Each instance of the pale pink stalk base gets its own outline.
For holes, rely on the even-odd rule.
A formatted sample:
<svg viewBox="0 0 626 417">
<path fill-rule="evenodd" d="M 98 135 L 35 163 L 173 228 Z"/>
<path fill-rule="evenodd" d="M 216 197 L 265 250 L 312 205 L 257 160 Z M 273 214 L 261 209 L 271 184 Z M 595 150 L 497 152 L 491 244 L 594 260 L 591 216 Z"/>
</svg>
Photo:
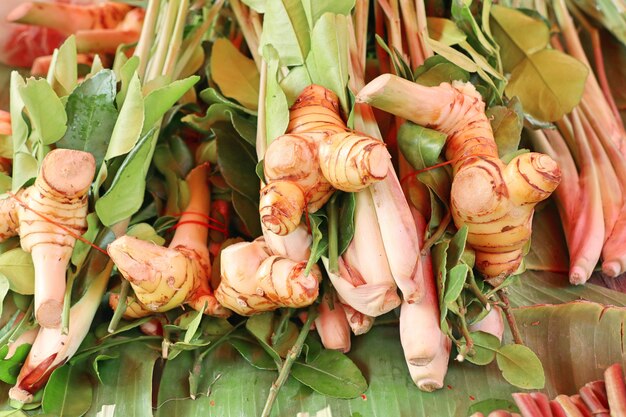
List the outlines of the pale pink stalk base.
<svg viewBox="0 0 626 417">
<path fill-rule="evenodd" d="M 348 352 L 351 346 L 350 333 L 350 327 L 341 303 L 337 302 L 333 302 L 333 309 L 331 310 L 326 297 L 333 295 L 326 295 L 323 299 L 319 306 L 319 315 L 315 320 L 315 326 L 317 331 L 320 336 L 324 348 L 334 350 L 338 350 L 344 353 Z"/>
<path fill-rule="evenodd" d="M 495 336 L 501 341 L 503 336 L 504 330 L 504 321 L 501 308 L 497 306 L 493 306 L 484 318 L 476 323 L 471 324 L 469 327 L 470 332 L 480 331 L 491 334 Z"/>
<path fill-rule="evenodd" d="M 52 243 L 37 244 L 31 249 L 31 253 L 35 270 L 35 289 L 34 294 L 35 300 L 34 304 L 35 312 L 35 316 L 39 324 L 43 327 L 51 328 L 60 326 L 66 285 L 66 268 L 72 253 L 72 248 Z"/>
</svg>

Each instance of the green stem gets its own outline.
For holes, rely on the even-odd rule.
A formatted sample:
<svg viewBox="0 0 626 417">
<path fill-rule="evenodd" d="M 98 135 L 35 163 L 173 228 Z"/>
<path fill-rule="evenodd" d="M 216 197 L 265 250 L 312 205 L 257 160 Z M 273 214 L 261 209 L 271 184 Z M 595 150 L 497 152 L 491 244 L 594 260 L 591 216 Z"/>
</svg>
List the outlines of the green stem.
<svg viewBox="0 0 626 417">
<path fill-rule="evenodd" d="M 511 311 L 510 303 L 507 295 L 500 289 L 497 294 L 503 303 L 502 309 L 503 309 L 505 316 L 509 325 L 510 330 L 515 343 L 518 344 L 524 344 L 515 319 Z"/>
<path fill-rule="evenodd" d="M 115 332 L 126 310 L 127 306 L 127 300 L 130 284 L 128 280 L 122 279 L 120 290 L 118 303 L 116 307 L 112 318 L 108 327 L 108 332 L 113 333 Z"/>
<path fill-rule="evenodd" d="M 338 273 L 338 256 L 339 258 L 338 249 L 338 209 L 336 203 L 338 193 L 335 193 L 328 203 L 328 230 L 329 240 L 328 244 L 329 262 L 329 269 L 331 273 Z"/>
<path fill-rule="evenodd" d="M 281 368 L 280 368 L 278 377 L 272 385 L 261 416 L 264 417 L 269 417 L 274 403 L 280 389 L 286 381 L 288 377 L 293 364 L 300 354 L 305 340 L 310 330 L 310 328 L 318 314 L 317 307 L 314 305 L 308 309 L 307 318 L 295 343 L 289 351 Z"/>
<path fill-rule="evenodd" d="M 33 303 L 32 301 L 27 310 L 22 318 L 17 325 L 16 325 L 3 336 L 0 340 L 0 347 L 6 343 L 10 343 L 14 341 L 18 336 L 24 332 L 23 328 L 25 327 L 32 317 L 33 308 Z M 19 310 L 14 314 L 19 315 Z"/>
<path fill-rule="evenodd" d="M 491 308 L 491 304 L 486 296 L 477 285 L 473 271 L 470 268 L 469 273 L 469 280 L 467 286 L 483 305 L 489 312 Z"/>
<path fill-rule="evenodd" d="M 273 335 L 271 337 L 272 344 L 273 346 L 277 344 L 279 340 L 283 335 L 287 328 L 290 319 L 294 311 L 294 308 L 288 308 L 286 309 L 282 309 L 281 314 L 280 320 Z"/>
<path fill-rule="evenodd" d="M 465 341 L 465 345 L 460 349 L 459 355 L 463 357 L 468 356 L 473 356 L 475 353 L 473 347 L 473 340 L 470 334 L 469 330 L 465 316 L 465 307 L 461 303 L 457 302 L 458 307 L 460 312 L 459 319 L 461 326 L 461 333 Z"/>
</svg>

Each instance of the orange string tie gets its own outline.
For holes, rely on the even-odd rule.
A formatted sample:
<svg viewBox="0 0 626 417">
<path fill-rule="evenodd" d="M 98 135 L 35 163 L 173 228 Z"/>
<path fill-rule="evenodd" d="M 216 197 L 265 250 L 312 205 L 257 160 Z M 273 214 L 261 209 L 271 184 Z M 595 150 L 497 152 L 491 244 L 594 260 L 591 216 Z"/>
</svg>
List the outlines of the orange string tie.
<svg viewBox="0 0 626 417">
<path fill-rule="evenodd" d="M 226 224 L 216 219 L 211 217 L 205 213 L 192 211 L 185 211 L 181 213 L 176 213 L 172 214 L 172 216 L 177 217 L 181 217 L 186 214 L 196 215 L 202 217 L 206 219 L 210 222 L 216 223 L 219 226 L 223 226 L 221 227 L 226 228 Z"/>
<path fill-rule="evenodd" d="M 71 229 L 53 220 L 34 209 L 30 207 L 24 202 L 14 194 L 11 192 L 7 192 L 9 196 L 17 201 L 20 206 L 34 213 L 45 221 L 54 225 L 61 229 L 76 239 L 88 245 L 102 253 L 108 257 L 107 251 L 101 248 L 82 236 L 78 234 Z"/>
</svg>

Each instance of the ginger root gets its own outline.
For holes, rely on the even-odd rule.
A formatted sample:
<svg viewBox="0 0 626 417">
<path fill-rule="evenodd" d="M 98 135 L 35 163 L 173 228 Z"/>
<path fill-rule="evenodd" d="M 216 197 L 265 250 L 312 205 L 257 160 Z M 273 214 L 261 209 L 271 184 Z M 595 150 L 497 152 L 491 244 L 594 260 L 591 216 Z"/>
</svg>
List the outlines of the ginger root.
<svg viewBox="0 0 626 417">
<path fill-rule="evenodd" d="M 308 275 L 304 274 L 307 260 L 294 260 L 277 255 L 273 255 L 268 248 L 263 238 L 259 238 L 252 242 L 242 242 L 226 247 L 221 253 L 220 265 L 221 269 L 221 282 L 215 293 L 216 297 L 221 304 L 241 315 L 247 316 L 261 312 L 274 310 L 281 307 L 300 308 L 311 304 L 317 299 L 321 277 L 321 272 L 315 264 Z"/>
<path fill-rule="evenodd" d="M 76 235 L 84 234 L 87 226 L 87 193 L 95 173 L 95 161 L 91 153 L 65 149 L 57 149 L 48 153 L 44 159 L 34 185 L 19 191 L 16 195 L 0 201 L 0 241 L 19 234 L 22 249 L 32 255 L 35 272 L 34 308 L 37 320 L 43 328 L 54 328 L 60 325 L 66 282 L 66 271 L 76 239 L 64 229 L 69 229 Z"/>
<path fill-rule="evenodd" d="M 201 165 L 191 171 L 187 178 L 191 196 L 185 212 L 181 218 L 172 242 L 168 248 L 163 247 L 129 236 L 122 236 L 110 244 L 107 249 L 109 254 L 121 273 L 130 283 L 135 293 L 136 301 L 127 307 L 126 317 L 144 316 L 156 312 L 165 312 L 186 303 L 196 310 L 200 310 L 205 306 L 204 314 L 220 317 L 228 317 L 231 313 L 218 303 L 209 284 L 211 267 L 207 243 L 208 229 L 200 222 L 204 220 L 202 213 L 208 213 L 210 208 L 210 195 L 207 182 L 208 165 Z M 118 297 L 112 296 L 109 304 L 117 305 Z"/>
<path fill-rule="evenodd" d="M 445 83 L 435 87 L 426 87 L 386 73 L 374 79 L 357 95 L 357 101 L 367 103 L 418 124 L 438 130 L 449 135 L 446 144 L 445 158 L 453 162 L 453 178 L 450 207 L 456 227 L 468 226 L 468 242 L 476 252 L 476 268 L 494 284 L 516 271 L 522 260 L 524 246 L 530 238 L 532 217 L 535 205 L 549 197 L 559 184 L 561 175 L 557 163 L 549 156 L 537 153 L 522 154 L 506 165 L 500 160 L 489 120 L 485 114 L 485 105 L 479 94 L 471 84 L 459 82 Z"/>
<path fill-rule="evenodd" d="M 349 131 L 340 116 L 338 98 L 334 93 L 318 85 L 311 85 L 304 89 L 290 110 L 290 121 L 286 134 L 275 139 L 266 151 L 264 158 L 264 171 L 268 184 L 261 190 L 260 209 L 261 221 L 266 228 L 275 234 L 284 235 L 291 233 L 299 225 L 302 214 L 305 210 L 311 213 L 317 211 L 328 201 L 335 189 L 351 192 L 362 190 L 371 184 L 384 178 L 387 174 L 389 154 L 381 141 Z"/>
</svg>

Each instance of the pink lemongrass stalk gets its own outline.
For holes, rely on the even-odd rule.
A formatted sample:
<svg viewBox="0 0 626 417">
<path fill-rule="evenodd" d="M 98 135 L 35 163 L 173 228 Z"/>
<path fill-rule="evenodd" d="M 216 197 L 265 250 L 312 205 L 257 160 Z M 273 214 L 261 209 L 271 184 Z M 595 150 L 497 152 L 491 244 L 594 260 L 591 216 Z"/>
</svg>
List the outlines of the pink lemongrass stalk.
<svg viewBox="0 0 626 417">
<path fill-rule="evenodd" d="M 367 333 L 372 327 L 374 323 L 374 317 L 368 316 L 356 310 L 349 305 L 341 301 L 337 300 L 336 303 L 341 303 L 344 312 L 349 325 L 353 333 L 358 336 Z"/>
<path fill-rule="evenodd" d="M 581 398 L 585 403 L 594 416 L 601 417 L 610 417 L 610 412 L 608 408 L 608 404 L 603 403 L 594 391 L 590 387 L 586 385 L 579 390 L 579 394 Z"/>
<path fill-rule="evenodd" d="M 553 130 L 535 131 L 531 138 L 535 148 L 549 155 L 557 162 L 564 173 L 561 184 L 555 191 L 557 205 L 561 216 L 570 255 L 570 270 L 569 274 L 570 282 L 574 284 L 583 284 L 589 279 L 600 257 L 605 235 L 601 197 L 597 169 L 590 159 L 591 151 L 584 137 L 576 140 L 577 152 L 581 157 L 579 174 L 570 150 L 559 132 Z"/>
<path fill-rule="evenodd" d="M 550 401 L 547 395 L 539 392 L 535 392 L 530 394 L 533 399 L 534 399 L 535 403 L 541 412 L 544 417 L 553 417 L 550 407 Z"/>
<path fill-rule="evenodd" d="M 439 339 L 439 347 L 434 358 L 427 365 L 421 366 L 411 365 L 407 360 L 407 364 L 412 379 L 419 389 L 423 391 L 430 392 L 442 388 L 444 383 L 444 379 L 447 372 L 451 343 L 450 339 L 446 336 L 442 334 Z"/>
<path fill-rule="evenodd" d="M 611 417 L 626 416 L 626 384 L 624 378 L 623 370 L 621 364 L 615 364 L 606 369 L 604 376 L 606 386 L 606 390 Z"/>
<path fill-rule="evenodd" d="M 526 417 L 545 417 L 538 405 L 530 394 L 524 393 L 513 393 L 512 396 L 514 400 L 522 415 Z"/>
<path fill-rule="evenodd" d="M 305 224 L 301 223 L 294 231 L 287 235 L 281 236 L 271 232 L 262 224 L 263 239 L 268 249 L 272 254 L 290 259 L 298 262 L 307 261 L 310 253 L 310 246 L 312 242 L 312 238 Z"/>
<path fill-rule="evenodd" d="M 326 349 L 337 350 L 341 351 L 345 353 L 349 351 L 351 346 L 350 333 L 350 327 L 343 308 L 342 304 L 335 300 L 331 309 L 329 302 L 329 298 L 334 297 L 334 294 L 325 294 L 319 306 L 319 315 L 315 320 L 315 326 L 317 331 L 320 336 L 323 345 Z"/>
<path fill-rule="evenodd" d="M 24 403 L 28 403 L 32 401 L 34 393 L 40 389 L 47 381 L 51 373 L 58 367 L 62 365 L 75 354 L 90 328 L 94 317 L 106 288 L 113 266 L 113 262 L 94 261 L 93 265 L 98 270 L 87 290 L 79 301 L 71 307 L 70 312 L 69 331 L 64 335 L 61 328 L 41 328 L 38 333 L 27 358 L 19 373 L 16 385 L 9 390 L 9 398 Z"/>
<path fill-rule="evenodd" d="M 575 406 L 577 407 L 579 412 L 585 417 L 594 417 L 593 413 L 589 409 L 579 395 L 575 394 L 577 395 L 574 395 L 570 396 L 570 399 Z"/>
<path fill-rule="evenodd" d="M 374 317 L 384 314 L 400 305 L 401 301 L 397 294 L 397 288 L 390 270 L 378 223 L 372 221 L 376 216 L 374 204 L 369 192 L 365 190 L 356 194 L 356 206 L 355 213 L 354 236 L 342 258 L 342 265 L 338 274 L 329 274 L 335 288 L 342 299 L 353 308 L 364 314 Z"/>
<path fill-rule="evenodd" d="M 15 353 L 17 349 L 24 344 L 33 344 L 39 331 L 39 327 L 37 325 L 36 327 L 28 330 L 19 335 L 14 341 L 10 342 L 8 346 L 8 350 L 5 360 L 10 359 Z"/>
<path fill-rule="evenodd" d="M 501 341 L 503 336 L 504 330 L 504 320 L 502 314 L 502 310 L 497 306 L 492 306 L 487 315 L 476 323 L 472 323 L 469 327 L 470 332 L 480 331 L 491 334 L 495 336 Z"/>
<path fill-rule="evenodd" d="M 563 413 L 566 417 L 586 417 L 576 406 L 568 396 L 564 395 L 559 395 L 552 401 L 560 406 Z M 554 412 L 554 407 L 552 411 Z M 557 413 L 557 417 L 559 416 Z"/>
<path fill-rule="evenodd" d="M 204 223 L 210 209 L 210 194 L 207 180 L 208 164 L 194 168 L 186 178 L 190 189 L 190 201 L 185 211 L 178 222 L 176 232 L 168 249 L 130 236 L 122 236 L 109 245 L 108 252 L 121 273 L 130 283 L 140 304 L 148 311 L 157 312 L 168 311 L 184 303 L 199 311 L 205 308 L 204 313 L 220 317 L 227 317 L 230 313 L 218 303 L 210 286 L 210 277 L 211 265 L 207 245 L 208 229 Z"/>
</svg>

